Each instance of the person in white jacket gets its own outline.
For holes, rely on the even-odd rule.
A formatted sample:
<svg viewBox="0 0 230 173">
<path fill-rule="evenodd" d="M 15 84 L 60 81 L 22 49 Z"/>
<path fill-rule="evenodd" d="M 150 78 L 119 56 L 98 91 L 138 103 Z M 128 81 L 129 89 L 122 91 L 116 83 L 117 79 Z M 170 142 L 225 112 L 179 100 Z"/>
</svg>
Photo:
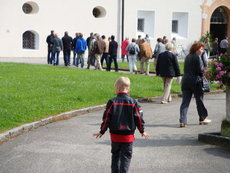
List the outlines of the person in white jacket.
<svg viewBox="0 0 230 173">
<path fill-rule="evenodd" d="M 133 73 L 133 69 L 136 75 L 137 73 L 137 69 L 136 65 L 138 53 L 140 52 L 139 46 L 136 43 L 136 39 L 133 38 L 131 43 L 127 46 L 126 50 L 128 53 L 129 63 L 130 73 Z"/>
</svg>

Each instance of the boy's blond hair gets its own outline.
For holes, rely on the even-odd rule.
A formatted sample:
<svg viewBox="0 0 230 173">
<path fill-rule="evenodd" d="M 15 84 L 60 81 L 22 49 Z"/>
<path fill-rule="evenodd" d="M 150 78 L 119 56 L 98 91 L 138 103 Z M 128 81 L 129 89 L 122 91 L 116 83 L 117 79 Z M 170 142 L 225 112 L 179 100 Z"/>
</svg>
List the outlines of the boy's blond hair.
<svg viewBox="0 0 230 173">
<path fill-rule="evenodd" d="M 117 79 L 114 85 L 116 89 L 119 89 L 121 91 L 125 90 L 129 90 L 130 88 L 130 79 L 127 77 L 121 77 Z"/>
</svg>

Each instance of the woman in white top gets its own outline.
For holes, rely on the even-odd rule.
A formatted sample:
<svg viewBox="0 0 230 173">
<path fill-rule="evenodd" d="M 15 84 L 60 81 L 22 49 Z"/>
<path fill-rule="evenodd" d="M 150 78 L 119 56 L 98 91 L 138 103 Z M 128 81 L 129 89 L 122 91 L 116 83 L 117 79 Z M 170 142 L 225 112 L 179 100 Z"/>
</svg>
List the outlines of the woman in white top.
<svg viewBox="0 0 230 173">
<path fill-rule="evenodd" d="M 129 63 L 130 73 L 133 73 L 133 69 L 136 75 L 137 74 L 137 70 L 136 63 L 138 54 L 140 51 L 139 47 L 136 43 L 136 41 L 133 37 L 132 42 L 133 43 L 131 43 L 127 46 L 126 50 L 128 53 Z"/>
</svg>

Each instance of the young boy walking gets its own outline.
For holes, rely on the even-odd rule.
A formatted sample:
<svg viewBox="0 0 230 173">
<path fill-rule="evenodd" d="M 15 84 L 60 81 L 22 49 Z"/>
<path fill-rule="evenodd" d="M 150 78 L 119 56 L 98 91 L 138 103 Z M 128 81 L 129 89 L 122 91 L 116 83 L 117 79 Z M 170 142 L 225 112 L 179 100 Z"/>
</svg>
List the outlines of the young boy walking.
<svg viewBox="0 0 230 173">
<path fill-rule="evenodd" d="M 136 100 L 132 98 L 128 95 L 130 90 L 130 81 L 128 77 L 121 77 L 116 80 L 115 84 L 115 88 L 117 95 L 117 97 L 110 99 L 106 105 L 106 109 L 103 116 L 103 121 L 101 125 L 101 129 L 99 133 L 93 134 L 97 138 L 101 138 L 108 128 L 110 129 L 111 144 L 112 150 L 111 149 L 112 157 L 112 163 L 111 165 L 112 173 L 127 173 L 129 168 L 130 163 L 132 156 L 133 141 L 135 140 L 134 135 L 135 130 L 137 126 L 139 131 L 144 138 L 149 138 L 148 134 L 144 132 L 144 127 L 143 112 L 140 105 L 136 101 Z"/>
</svg>

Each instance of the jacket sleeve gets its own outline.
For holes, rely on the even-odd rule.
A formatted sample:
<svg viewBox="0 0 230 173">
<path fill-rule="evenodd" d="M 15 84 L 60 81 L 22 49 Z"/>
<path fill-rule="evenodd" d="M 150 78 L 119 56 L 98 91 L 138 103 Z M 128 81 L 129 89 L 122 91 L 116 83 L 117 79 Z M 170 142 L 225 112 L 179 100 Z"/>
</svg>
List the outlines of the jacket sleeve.
<svg viewBox="0 0 230 173">
<path fill-rule="evenodd" d="M 103 134 L 105 133 L 109 126 L 110 121 L 112 114 L 111 115 L 112 107 L 112 102 L 113 101 L 109 100 L 106 106 L 106 108 L 104 112 L 102 120 L 103 120 L 102 125 L 101 123 L 101 128 L 100 133 Z"/>
<path fill-rule="evenodd" d="M 110 42 L 109 44 L 109 53 L 110 57 L 112 53 L 112 46 Z"/>
<path fill-rule="evenodd" d="M 144 125 L 145 123 L 143 119 L 143 111 L 141 107 L 138 103 L 136 103 L 134 109 L 135 109 L 134 112 L 134 118 L 135 124 L 138 129 L 140 133 L 144 133 Z"/>
<path fill-rule="evenodd" d="M 157 53 L 159 49 L 159 44 L 156 44 L 154 51 L 154 54 L 158 54 Z"/>
<path fill-rule="evenodd" d="M 49 43 L 49 36 L 47 36 L 46 41 L 48 45 Z"/>
<path fill-rule="evenodd" d="M 130 47 L 130 43 L 126 48 L 126 51 L 129 52 Z"/>
<path fill-rule="evenodd" d="M 204 52 L 201 56 L 201 58 L 204 68 L 207 68 L 208 64 L 208 56 L 206 52 L 204 50 Z"/>
<path fill-rule="evenodd" d="M 138 45 L 136 43 L 136 48 L 138 54 L 140 51 L 140 49 Z"/>
<path fill-rule="evenodd" d="M 172 60 L 174 71 L 175 69 L 175 73 L 176 77 L 180 76 L 180 70 L 178 61 L 175 55 L 173 54 L 172 53 L 172 58 L 173 62 Z"/>
<path fill-rule="evenodd" d="M 202 61 L 200 57 L 198 55 L 194 55 L 197 57 L 194 58 L 195 62 L 195 71 L 196 75 L 201 76 L 203 75 L 203 73 L 201 61 Z"/>
<path fill-rule="evenodd" d="M 160 67 L 161 57 L 160 59 L 161 55 L 160 54 L 156 63 L 156 74 L 157 76 L 160 75 Z"/>
</svg>

